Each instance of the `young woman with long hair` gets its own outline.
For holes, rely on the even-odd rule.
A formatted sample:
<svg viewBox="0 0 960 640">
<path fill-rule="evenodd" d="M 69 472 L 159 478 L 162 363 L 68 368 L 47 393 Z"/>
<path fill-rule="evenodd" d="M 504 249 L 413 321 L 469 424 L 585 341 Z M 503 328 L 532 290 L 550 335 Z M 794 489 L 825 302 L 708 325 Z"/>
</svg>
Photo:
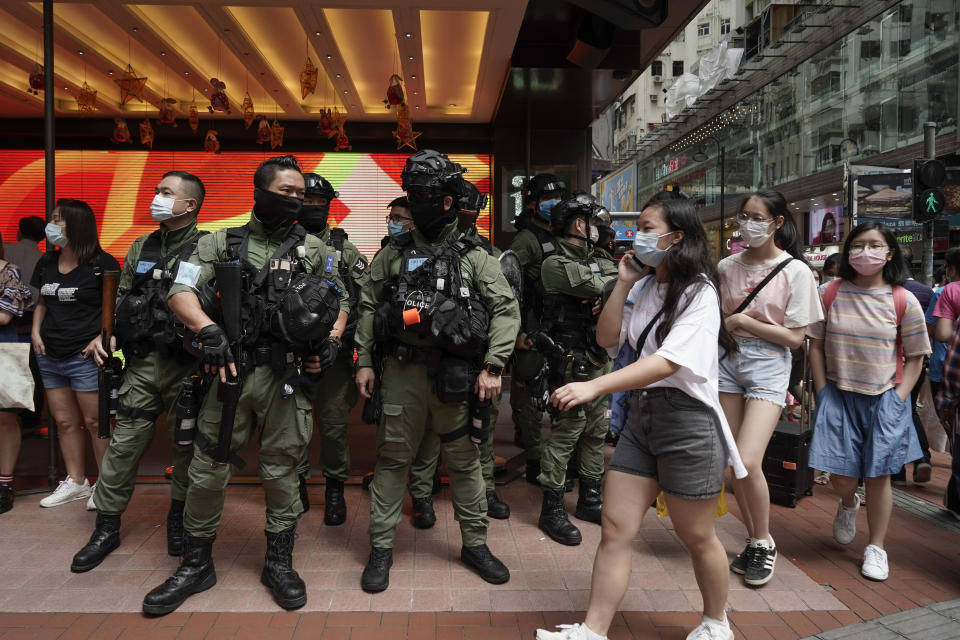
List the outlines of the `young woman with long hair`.
<svg viewBox="0 0 960 640">
<path fill-rule="evenodd" d="M 858 225 L 845 241 L 839 269 L 840 280 L 826 284 L 822 293 L 826 318 L 808 328 L 811 339 L 810 362 L 817 399 L 809 466 L 830 472 L 832 485 L 842 497 L 833 524 L 833 537 L 843 545 L 854 540 L 860 501 L 856 493 L 859 477 L 864 478 L 870 505 L 867 515 L 869 542 L 864 551 L 861 574 L 871 580 L 884 580 L 890 575 L 884 541 L 893 506 L 890 475 L 898 472 L 904 463 L 921 457 L 920 445 L 912 421 L 911 392 L 922 371 L 924 356 L 931 352 L 923 311 L 914 295 L 902 287 L 908 276 L 899 245 L 891 229 L 881 223 L 869 222 Z"/>
<path fill-rule="evenodd" d="M 67 475 L 54 492 L 39 502 L 44 507 L 57 506 L 73 500 L 88 498 L 87 508 L 93 510 L 92 490 L 85 475 L 85 430 L 89 433 L 98 469 L 109 440 L 97 438 L 98 410 L 98 366 L 108 355 L 101 345 L 100 322 L 102 299 L 102 271 L 119 269 L 118 261 L 100 249 L 95 214 L 86 202 L 70 199 L 59 199 L 45 230 L 48 243 L 59 249 L 45 253 L 35 268 L 31 284 L 40 290 L 40 298 L 34 313 L 31 338 L 43 382 L 48 409 L 56 424 Z"/>
<path fill-rule="evenodd" d="M 561 627 L 560 631 L 537 630 L 539 640 L 596 640 L 604 638 L 629 584 L 633 541 L 654 498 L 662 489 L 674 528 L 690 554 L 704 604 L 703 621 L 687 638 L 693 640 L 728 640 L 734 637 L 725 616 L 728 582 L 725 551 L 715 532 L 716 498 L 721 491 L 724 471 L 729 463 L 738 478 L 746 474 L 721 410 L 717 390 L 719 348 L 732 352 L 737 347 L 721 322 L 719 287 L 706 236 L 692 201 L 664 192 L 645 205 L 639 217 L 634 247 L 619 263 L 616 284 L 600 315 L 596 342 L 616 354 L 626 341 L 637 351 L 637 360 L 624 368 L 590 381 L 571 383 L 556 390 L 550 401 L 562 411 L 617 391 L 630 391 L 627 418 L 604 482 L 601 541 L 596 552 L 588 611 L 584 623 Z"/>
<path fill-rule="evenodd" d="M 814 278 L 802 255 L 799 234 L 782 195 L 773 190 L 760 190 L 744 198 L 737 215 L 741 235 L 747 246 L 743 252 L 723 259 L 718 266 L 726 327 L 733 335 L 740 350 L 721 361 L 719 380 L 720 401 L 748 473 L 747 478 L 731 480 L 747 534 L 747 544 L 730 565 L 731 571 L 743 575 L 747 585 L 761 586 L 773 577 L 777 551 L 769 530 L 770 497 L 762 468 L 764 454 L 785 405 L 791 370 L 792 350 L 802 346 L 808 325 L 823 318 Z"/>
</svg>

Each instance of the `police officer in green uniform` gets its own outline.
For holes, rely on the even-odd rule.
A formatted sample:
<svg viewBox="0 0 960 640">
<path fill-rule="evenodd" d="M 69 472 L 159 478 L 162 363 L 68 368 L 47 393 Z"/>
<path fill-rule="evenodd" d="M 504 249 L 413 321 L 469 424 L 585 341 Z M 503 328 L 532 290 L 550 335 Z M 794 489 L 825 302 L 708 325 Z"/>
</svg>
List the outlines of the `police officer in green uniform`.
<svg viewBox="0 0 960 640">
<path fill-rule="evenodd" d="M 183 512 L 187 486 L 187 471 L 193 452 L 192 443 L 180 445 L 173 436 L 175 421 L 172 409 L 184 379 L 199 371 L 196 358 L 184 350 L 175 325 L 175 318 L 165 301 L 180 261 L 188 259 L 202 234 L 197 228 L 197 216 L 204 199 L 204 185 L 195 175 L 181 171 L 169 171 L 161 178 L 151 205 L 151 217 L 160 224 L 158 230 L 135 239 L 126 255 L 119 283 L 114 335 L 125 355 L 125 367 L 114 432 L 104 457 L 94 497 L 97 508 L 96 526 L 90 540 L 72 559 L 72 572 L 86 572 L 97 566 L 118 546 L 121 517 L 133 494 L 139 462 L 153 438 L 155 422 L 162 414 L 167 413 L 166 425 L 172 441 L 173 473 L 171 480 L 171 502 L 167 517 L 167 551 L 172 556 L 181 556 L 183 541 Z"/>
<path fill-rule="evenodd" d="M 541 332 L 550 338 L 552 347 L 542 349 L 549 369 L 553 374 L 551 386 L 596 378 L 604 373 L 608 360 L 605 350 L 596 345 L 594 305 L 603 292 L 605 283 L 615 276 L 603 276 L 593 256 L 593 243 L 597 240 L 595 227 L 589 222 L 600 207 L 590 195 L 582 194 L 557 204 L 552 211 L 550 224 L 557 235 L 558 253 L 545 259 L 541 268 L 541 280 L 544 293 Z M 567 516 L 563 502 L 565 475 L 569 459 L 586 427 L 589 415 L 604 414 L 603 397 L 593 403 L 564 412 L 555 417 L 550 435 L 542 446 L 540 482 L 544 492 L 539 527 L 555 541 L 569 545 L 578 545 L 583 537 Z M 603 472 L 603 432 L 596 441 L 588 436 L 579 461 L 580 489 L 577 511 L 583 519 L 592 520 L 599 510 L 601 476 Z"/>
<path fill-rule="evenodd" d="M 520 446 L 524 449 L 526 461 L 526 480 L 535 484 L 540 473 L 543 410 L 534 396 L 538 393 L 531 383 L 543 367 L 543 356 L 536 351 L 528 336 L 538 330 L 542 314 L 540 269 L 544 258 L 556 253 L 556 241 L 550 230 L 549 224 L 552 208 L 564 198 L 567 192 L 566 185 L 554 175 L 545 173 L 534 176 L 528 183 L 525 210 L 518 221 L 523 227 L 515 237 L 510 247 L 519 258 L 524 273 L 524 307 L 521 311 L 522 328 L 517 340 L 512 372 L 510 401 L 513 421 L 519 433 Z"/>
<path fill-rule="evenodd" d="M 383 347 L 382 415 L 377 434 L 377 460 L 371 490 L 370 536 L 372 549 L 360 583 L 365 591 L 376 592 L 388 588 L 395 528 L 400 519 L 406 476 L 427 429 L 437 432 L 449 474 L 455 517 L 459 521 L 463 543 L 461 560 L 487 581 L 498 585 L 509 580 L 509 571 L 485 545 L 488 522 L 478 449 L 472 438 L 482 442 L 487 435 L 471 427 L 471 404 L 477 414 L 500 390 L 500 376 L 519 329 L 519 309 L 495 258 L 457 231 L 458 184 L 463 168 L 436 151 L 424 150 L 410 156 L 402 173 L 402 187 L 407 192 L 415 229 L 396 237 L 375 256 L 370 266 L 371 283 L 361 292 L 360 319 L 357 331 L 358 368 L 356 380 L 361 394 L 369 398 L 374 390 L 373 348 L 376 341 Z"/>
<path fill-rule="evenodd" d="M 440 440 L 435 431 L 427 430 L 411 467 L 408 488 L 412 501 L 414 527 L 424 529 L 432 527 L 436 520 L 432 502 L 434 480 L 440 457 Z M 495 491 L 494 466 L 494 448 L 495 426 L 498 421 L 502 390 L 491 401 L 490 412 L 490 431 L 488 439 L 479 445 L 481 469 L 484 481 L 488 516 L 497 519 L 508 519 L 510 514 L 509 505 L 501 500 Z M 490 255 L 498 258 L 503 252 L 477 233 L 476 221 L 480 211 L 486 207 L 487 198 L 470 182 L 461 178 L 458 216 L 458 231 L 469 235 Z"/>
<path fill-rule="evenodd" d="M 334 253 L 337 272 L 345 284 L 350 297 L 350 313 L 346 329 L 342 339 L 343 345 L 333 365 L 322 373 L 316 385 L 314 407 L 321 438 L 321 460 L 326 487 L 325 494 L 324 523 L 331 526 L 345 523 L 347 510 L 344 497 L 344 483 L 350 475 L 350 457 L 347 435 L 347 424 L 350 412 L 357 401 L 357 391 L 353 377 L 353 354 L 359 292 L 369 279 L 367 260 L 347 238 L 346 232 L 341 228 L 331 228 L 328 223 L 330 205 L 340 195 L 325 178 L 315 173 L 304 173 L 306 193 L 298 222 L 311 234 L 315 235 Z M 310 471 L 309 455 L 301 461 L 299 472 L 301 497 L 305 511 L 309 509 L 306 481 Z"/>
<path fill-rule="evenodd" d="M 220 230 L 201 239 L 189 262 L 181 262 L 168 298 L 169 307 L 192 333 L 206 370 L 214 376 L 199 413 L 184 516 L 184 549 L 180 565 L 173 576 L 144 596 L 143 611 L 156 616 L 174 611 L 190 595 L 211 588 L 217 581 L 211 554 L 233 465 L 243 465 L 237 455 L 258 429 L 258 469 L 265 495 L 267 551 L 261 580 L 281 607 L 292 610 L 306 603 L 306 586 L 291 566 L 296 524 L 302 509 L 298 488 L 297 466 L 310 442 L 313 426 L 310 397 L 304 392 L 306 375 L 319 373 L 334 363 L 349 311 L 349 298 L 334 266 L 335 252 L 294 222 L 299 215 L 305 189 L 303 176 L 293 155 L 265 160 L 254 173 L 254 209 L 246 226 Z M 240 269 L 240 287 L 223 281 Z M 239 318 L 227 317 L 239 295 Z M 300 354 L 321 353 L 308 357 L 301 369 Z M 211 295 L 212 279 L 218 280 Z M 231 329 L 239 319 L 240 329 Z"/>
</svg>

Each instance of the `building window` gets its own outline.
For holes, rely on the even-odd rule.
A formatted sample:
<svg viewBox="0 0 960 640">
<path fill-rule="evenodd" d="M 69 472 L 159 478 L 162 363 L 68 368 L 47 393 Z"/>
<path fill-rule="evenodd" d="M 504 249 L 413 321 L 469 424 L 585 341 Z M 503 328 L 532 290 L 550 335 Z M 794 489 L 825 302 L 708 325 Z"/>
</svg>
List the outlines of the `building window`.
<svg viewBox="0 0 960 640">
<path fill-rule="evenodd" d="M 720 22 L 720 35 L 725 35 L 730 33 L 731 29 L 731 20 L 728 18 L 723 18 Z"/>
<path fill-rule="evenodd" d="M 697 32 L 700 37 L 708 36 L 710 32 L 710 27 L 709 23 L 699 23 L 697 27 Z"/>
<path fill-rule="evenodd" d="M 655 60 L 651 65 L 651 74 L 655 76 L 663 76 L 663 63 L 659 60 Z"/>
<path fill-rule="evenodd" d="M 672 73 L 673 77 L 677 77 L 681 76 L 684 72 L 684 68 L 683 61 L 674 61 L 672 64 Z"/>
<path fill-rule="evenodd" d="M 650 94 L 649 97 L 650 103 L 655 104 L 657 104 L 658 100 L 658 98 L 657 94 Z"/>
</svg>

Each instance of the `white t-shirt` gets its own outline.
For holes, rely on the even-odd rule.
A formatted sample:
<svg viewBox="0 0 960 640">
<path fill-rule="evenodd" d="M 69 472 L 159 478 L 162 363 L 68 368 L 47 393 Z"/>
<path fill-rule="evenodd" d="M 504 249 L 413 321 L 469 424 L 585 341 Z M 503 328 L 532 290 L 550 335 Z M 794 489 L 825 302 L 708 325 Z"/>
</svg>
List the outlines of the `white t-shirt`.
<svg viewBox="0 0 960 640">
<path fill-rule="evenodd" d="M 718 416 L 729 453 L 728 460 L 737 478 L 745 477 L 747 472 L 739 455 L 736 443 L 719 402 L 718 389 L 718 335 L 720 324 L 719 298 L 713 285 L 703 284 L 676 319 L 663 344 L 658 344 L 656 332 L 660 319 L 651 327 L 639 357 L 658 355 L 681 367 L 676 373 L 652 384 L 646 388 L 667 387 L 675 388 L 711 407 Z M 612 357 L 616 356 L 625 340 L 634 346 L 647 325 L 663 306 L 668 283 L 657 283 L 652 275 L 637 282 L 630 291 L 624 306 L 618 348 L 610 350 Z M 681 301 L 682 308 L 686 301 Z"/>
<path fill-rule="evenodd" d="M 809 267 L 800 260 L 791 261 L 760 291 L 743 312 L 747 315 L 764 323 L 790 328 L 805 327 L 824 318 L 818 294 L 816 282 Z M 743 262 L 743 253 L 735 254 L 723 259 L 718 265 L 723 305 L 724 316 L 730 315 L 779 263 L 792 257 L 786 252 L 763 264 L 750 265 Z M 744 329 L 736 329 L 733 333 L 746 337 L 755 337 Z"/>
</svg>

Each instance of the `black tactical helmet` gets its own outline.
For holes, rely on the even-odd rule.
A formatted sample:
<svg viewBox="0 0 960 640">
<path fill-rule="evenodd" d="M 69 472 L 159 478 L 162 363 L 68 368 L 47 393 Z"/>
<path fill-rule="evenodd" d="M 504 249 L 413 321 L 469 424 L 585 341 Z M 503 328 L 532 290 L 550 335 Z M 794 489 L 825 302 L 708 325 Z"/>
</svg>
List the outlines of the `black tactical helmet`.
<svg viewBox="0 0 960 640">
<path fill-rule="evenodd" d="M 480 193 L 474 184 L 462 178 L 460 180 L 458 199 L 459 201 L 459 209 L 478 212 L 484 209 L 487 203 L 488 196 Z"/>
<path fill-rule="evenodd" d="M 331 183 L 322 176 L 315 173 L 304 173 L 305 187 L 305 194 L 307 197 L 314 196 L 326 197 L 330 202 L 340 194 L 333 188 Z"/>
<path fill-rule="evenodd" d="M 409 193 L 413 189 L 437 189 L 455 197 L 459 196 L 459 180 L 465 170 L 462 166 L 451 161 L 446 155 L 433 150 L 426 149 L 416 152 L 408 158 L 401 174 L 402 183 L 401 188 Z"/>
<path fill-rule="evenodd" d="M 581 193 L 577 195 L 562 201 L 553 207 L 550 220 L 550 224 L 555 234 L 565 234 L 571 220 L 577 216 L 585 217 L 589 225 L 598 213 L 603 208 L 591 194 Z"/>
<path fill-rule="evenodd" d="M 270 320 L 271 330 L 277 335 L 282 335 L 287 342 L 295 347 L 302 348 L 327 336 L 338 316 L 341 293 L 335 284 L 315 274 L 298 274 L 290 285 L 283 293 Z"/>
<path fill-rule="evenodd" d="M 544 173 L 536 175 L 527 182 L 525 202 L 537 202 L 542 195 L 553 192 L 557 192 L 557 197 L 562 200 L 566 197 L 567 192 L 567 188 L 565 183 L 557 178 L 554 174 Z"/>
</svg>

